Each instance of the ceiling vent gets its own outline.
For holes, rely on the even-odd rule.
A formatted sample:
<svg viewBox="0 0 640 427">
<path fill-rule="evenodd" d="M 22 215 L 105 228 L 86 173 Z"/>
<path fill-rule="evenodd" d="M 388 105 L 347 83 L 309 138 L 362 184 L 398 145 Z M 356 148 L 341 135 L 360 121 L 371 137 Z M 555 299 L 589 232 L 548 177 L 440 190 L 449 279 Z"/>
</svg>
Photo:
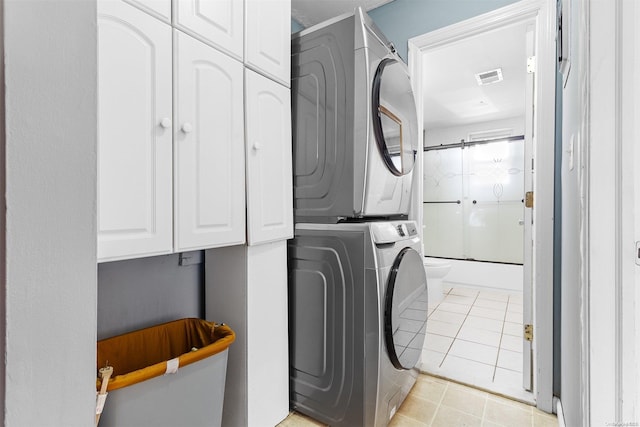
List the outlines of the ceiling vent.
<svg viewBox="0 0 640 427">
<path fill-rule="evenodd" d="M 502 72 L 501 67 L 497 69 L 491 70 L 479 73 L 475 75 L 477 81 L 480 86 L 494 83 L 499 82 L 503 80 Z"/>
</svg>

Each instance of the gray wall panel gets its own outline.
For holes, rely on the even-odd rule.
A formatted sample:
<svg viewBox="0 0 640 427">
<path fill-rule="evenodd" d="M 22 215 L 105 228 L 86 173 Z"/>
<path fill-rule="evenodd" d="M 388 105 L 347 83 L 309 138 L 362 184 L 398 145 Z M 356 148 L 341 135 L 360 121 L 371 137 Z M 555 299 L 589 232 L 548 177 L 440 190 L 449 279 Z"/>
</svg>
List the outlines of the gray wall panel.
<svg viewBox="0 0 640 427">
<path fill-rule="evenodd" d="M 179 254 L 177 254 L 98 264 L 98 311 L 97 338 L 101 339 L 164 322 L 186 317 L 203 317 L 203 285 L 204 277 L 201 251 L 189 253 L 195 256 L 195 264 L 179 266 Z"/>
</svg>

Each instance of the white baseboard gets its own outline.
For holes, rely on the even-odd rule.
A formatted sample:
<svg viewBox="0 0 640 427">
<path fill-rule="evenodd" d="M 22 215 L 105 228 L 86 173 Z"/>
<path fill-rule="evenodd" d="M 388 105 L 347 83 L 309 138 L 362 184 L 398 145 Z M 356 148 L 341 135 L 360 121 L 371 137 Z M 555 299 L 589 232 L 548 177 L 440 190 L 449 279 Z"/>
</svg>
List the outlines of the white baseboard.
<svg viewBox="0 0 640 427">
<path fill-rule="evenodd" d="M 445 260 L 451 264 L 451 270 L 444 278 L 444 282 L 470 287 L 483 288 L 488 288 L 492 290 L 496 290 L 512 292 L 523 292 L 523 265 L 518 265 L 458 260 L 449 259 Z"/>
<path fill-rule="evenodd" d="M 557 416 L 558 422 L 558 426 L 561 427 L 566 427 L 562 405 L 560 399 L 556 398 L 555 397 L 556 409 Z"/>
</svg>

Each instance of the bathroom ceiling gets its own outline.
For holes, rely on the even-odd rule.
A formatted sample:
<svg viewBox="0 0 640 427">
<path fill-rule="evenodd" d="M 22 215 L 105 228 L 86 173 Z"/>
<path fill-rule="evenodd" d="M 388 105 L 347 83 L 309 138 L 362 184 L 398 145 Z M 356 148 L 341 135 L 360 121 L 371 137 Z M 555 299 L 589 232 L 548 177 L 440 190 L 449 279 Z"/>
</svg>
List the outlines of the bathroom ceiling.
<svg viewBox="0 0 640 427">
<path fill-rule="evenodd" d="M 291 9 L 292 18 L 299 22 L 302 26 L 307 27 L 345 13 L 352 12 L 356 7 L 361 6 L 366 10 L 370 10 L 394 0 L 292 0 Z"/>
<path fill-rule="evenodd" d="M 425 128 L 439 128 L 523 116 L 525 111 L 525 88 L 527 72 L 526 67 L 527 57 L 525 47 L 526 30 L 530 23 L 520 23 L 511 26 L 486 33 L 439 48 L 432 49 L 423 54 L 424 68 L 423 82 L 424 118 Z M 475 74 L 502 68 L 503 81 L 482 86 L 478 85 Z"/>
</svg>

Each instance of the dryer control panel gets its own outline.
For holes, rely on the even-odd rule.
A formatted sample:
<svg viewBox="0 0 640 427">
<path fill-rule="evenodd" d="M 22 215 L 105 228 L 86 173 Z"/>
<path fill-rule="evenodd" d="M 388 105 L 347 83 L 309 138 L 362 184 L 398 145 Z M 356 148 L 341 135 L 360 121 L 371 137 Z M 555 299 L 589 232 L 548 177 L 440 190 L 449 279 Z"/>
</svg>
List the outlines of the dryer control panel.
<svg viewBox="0 0 640 427">
<path fill-rule="evenodd" d="M 371 224 L 371 228 L 373 239 L 375 244 L 381 244 L 392 243 L 413 238 L 418 235 L 417 227 L 414 221 L 397 221 L 393 222 L 375 223 Z"/>
</svg>

